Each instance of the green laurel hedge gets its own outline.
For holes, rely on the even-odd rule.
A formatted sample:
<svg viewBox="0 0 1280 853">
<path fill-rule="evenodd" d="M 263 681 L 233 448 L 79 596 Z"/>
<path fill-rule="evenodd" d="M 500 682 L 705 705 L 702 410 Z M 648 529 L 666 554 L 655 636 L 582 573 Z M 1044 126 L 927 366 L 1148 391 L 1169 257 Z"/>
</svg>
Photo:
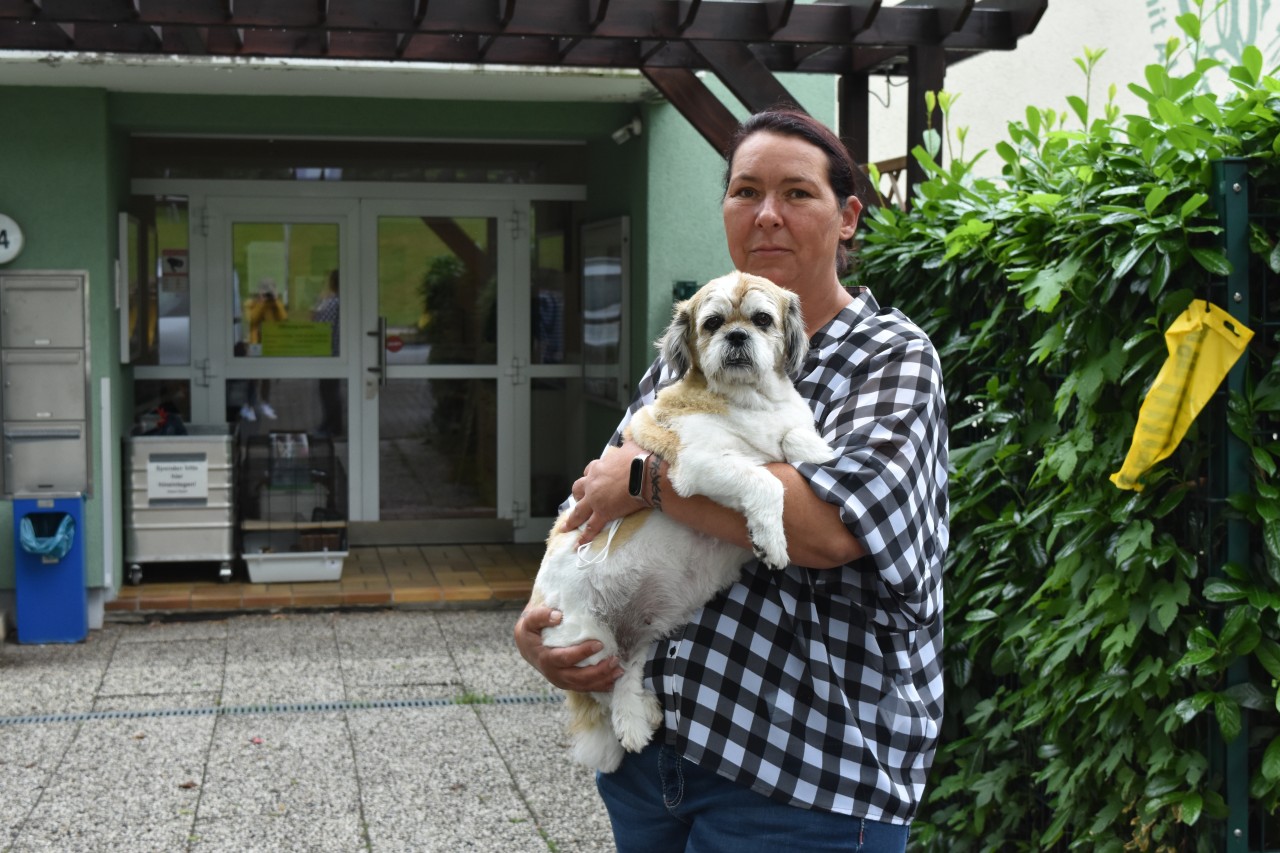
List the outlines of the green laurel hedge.
<svg viewBox="0 0 1280 853">
<path fill-rule="evenodd" d="M 952 536 L 946 573 L 947 701 L 944 737 L 913 834 L 913 847 L 928 850 L 1223 850 L 1227 809 L 1221 742 L 1248 730 L 1250 796 L 1270 841 L 1279 840 L 1280 772 L 1280 495 L 1275 459 L 1280 457 L 1280 371 L 1273 370 L 1276 328 L 1252 325 L 1247 392 L 1230 400 L 1231 427 L 1251 446 L 1253 490 L 1230 499 L 1254 529 L 1249 565 L 1211 565 L 1223 534 L 1207 499 L 1205 475 L 1214 446 L 1225 441 L 1225 405 L 1201 414 L 1175 455 L 1153 469 L 1142 492 L 1119 490 L 1107 479 L 1124 461 L 1145 392 L 1167 356 L 1163 332 L 1194 298 L 1223 303 L 1222 278 L 1229 270 L 1213 205 L 1212 161 L 1246 157 L 1256 211 L 1280 211 L 1280 82 L 1252 46 L 1230 67 L 1198 57 L 1202 9 L 1177 19 L 1186 39 L 1169 39 L 1165 62 L 1147 67 L 1144 81 L 1129 86 L 1148 105 L 1147 115 L 1120 116 L 1113 89 L 1101 109 L 1074 95 L 1063 111 L 1029 108 L 994 151 L 1003 163 L 1000 180 L 977 177 L 974 158 L 949 156 L 940 168 L 938 134 L 913 153 L 931 177 L 917 188 L 910 214 L 883 206 L 864 215 L 858 268 L 852 278 L 926 327 L 943 357 L 951 422 Z M 1251 262 L 1277 289 L 1255 309 L 1280 320 L 1280 224 L 1262 215 L 1251 222 Z M 1238 660 L 1247 664 L 1247 683 L 1227 687 L 1226 668 Z M 1079 58 L 1087 90 L 1101 51 Z M 1178 77 L 1169 69 L 1183 55 L 1194 71 Z M 949 114 L 953 98 L 941 92 L 933 106 Z"/>
</svg>

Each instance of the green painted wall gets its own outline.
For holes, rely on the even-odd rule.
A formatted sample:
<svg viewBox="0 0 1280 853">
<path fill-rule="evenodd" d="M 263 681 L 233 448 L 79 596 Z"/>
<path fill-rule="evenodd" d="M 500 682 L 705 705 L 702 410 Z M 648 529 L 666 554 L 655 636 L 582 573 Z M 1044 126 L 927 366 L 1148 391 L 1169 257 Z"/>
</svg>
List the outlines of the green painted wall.
<svg viewBox="0 0 1280 853">
<path fill-rule="evenodd" d="M 91 585 L 101 585 L 103 540 L 101 496 L 106 489 L 119 493 L 118 464 L 108 463 L 104 472 L 97 436 L 101 378 L 111 377 L 114 397 L 118 403 L 120 369 L 108 355 L 116 351 L 113 277 L 115 217 L 121 183 L 117 155 L 119 144 L 109 131 L 107 96 L 96 89 L 34 88 L 3 89 L 6 115 L 23 117 L 21 122 L 9 122 L 0 137 L 0 208 L 21 225 L 25 239 L 24 250 L 5 270 L 87 270 L 89 282 L 90 411 L 93 494 L 86 503 L 84 531 Z M 0 588 L 12 588 L 14 582 L 12 502 L 0 501 Z"/>
<path fill-rule="evenodd" d="M 722 160 L 679 114 L 666 103 L 626 104 L 447 102 L 373 98 L 206 96 L 111 93 L 88 89 L 0 87 L 8 114 L 25 119 L 0 137 L 0 209 L 23 225 L 28 245 L 10 269 L 84 269 L 89 272 L 91 297 L 92 413 L 96 434 L 101 378 L 111 379 L 113 459 L 103 462 L 98 435 L 92 436 L 95 494 L 85 509 L 92 584 L 101 582 L 103 534 L 99 496 L 104 488 L 120 495 L 119 439 L 128 430 L 130 405 L 129 373 L 117 364 L 117 330 L 111 282 L 116 251 L 116 216 L 128 194 L 128 136 L 137 133 L 344 136 L 351 137 L 571 139 L 588 142 L 580 180 L 588 186 L 584 222 L 627 214 L 632 224 L 631 376 L 634 383 L 654 357 L 653 342 L 669 322 L 673 282 L 687 278 L 700 283 L 731 270 L 720 219 Z M 834 109 L 834 85 L 830 79 L 795 74 L 782 82 L 814 114 L 830 122 Z M 585 444 L 592 453 L 602 446 L 621 416 L 618 408 L 588 405 Z M 13 586 L 11 503 L 0 501 L 0 590 Z M 645 128 L 639 137 L 617 146 L 609 134 L 639 113 Z M 713 81 L 715 94 L 741 118 L 747 111 Z M 124 523 L 117 502 L 115 564 L 120 564 Z"/>
</svg>

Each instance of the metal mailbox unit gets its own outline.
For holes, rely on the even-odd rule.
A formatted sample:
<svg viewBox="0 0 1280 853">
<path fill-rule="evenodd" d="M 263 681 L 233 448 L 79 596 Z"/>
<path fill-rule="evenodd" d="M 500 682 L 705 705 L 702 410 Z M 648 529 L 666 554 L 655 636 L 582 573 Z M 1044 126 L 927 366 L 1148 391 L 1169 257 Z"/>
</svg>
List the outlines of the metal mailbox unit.
<svg viewBox="0 0 1280 853">
<path fill-rule="evenodd" d="M 0 465 L 0 485 L 5 496 L 12 498 L 83 495 L 90 491 L 88 421 L 87 275 L 81 272 L 22 271 L 0 275 L 0 358 L 3 459 Z"/>
<path fill-rule="evenodd" d="M 85 639 L 88 631 L 87 576 L 83 501 L 90 490 L 88 334 L 88 275 L 82 271 L 18 271 L 0 273 L 0 494 L 13 500 L 15 591 L 19 643 L 77 642 Z"/>
<path fill-rule="evenodd" d="M 229 582 L 237 555 L 235 514 L 234 437 L 228 425 L 186 425 L 186 435 L 135 435 L 125 439 L 129 482 L 126 497 L 126 520 L 125 554 L 131 584 L 141 583 L 143 563 L 194 562 L 219 562 L 219 580 Z"/>
</svg>

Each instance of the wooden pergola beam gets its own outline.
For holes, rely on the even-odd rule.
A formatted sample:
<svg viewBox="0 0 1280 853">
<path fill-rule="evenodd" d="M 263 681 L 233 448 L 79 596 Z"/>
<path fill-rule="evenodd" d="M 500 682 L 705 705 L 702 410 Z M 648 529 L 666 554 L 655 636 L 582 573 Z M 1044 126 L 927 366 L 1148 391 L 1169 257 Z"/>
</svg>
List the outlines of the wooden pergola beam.
<svg viewBox="0 0 1280 853">
<path fill-rule="evenodd" d="M 1049 0 L 904 0 L 888 7 L 880 0 L 826 0 L 816 4 L 789 0 L 333 0 L 0 0 L 0 50 L 251 56 L 520 65 L 639 70 L 717 151 L 724 152 L 738 121 L 698 77 L 699 70 L 712 72 L 751 111 L 796 101 L 774 75 L 778 72 L 828 73 L 840 79 L 839 126 L 846 144 L 859 164 L 868 160 L 868 87 L 872 75 L 891 74 L 909 77 L 907 150 L 921 142 L 928 128 L 941 132 L 941 116 L 928 117 L 924 92 L 942 89 L 947 65 L 988 50 L 1011 50 L 1039 24 Z M 925 177 L 913 158 L 907 166 L 910 186 Z"/>
</svg>

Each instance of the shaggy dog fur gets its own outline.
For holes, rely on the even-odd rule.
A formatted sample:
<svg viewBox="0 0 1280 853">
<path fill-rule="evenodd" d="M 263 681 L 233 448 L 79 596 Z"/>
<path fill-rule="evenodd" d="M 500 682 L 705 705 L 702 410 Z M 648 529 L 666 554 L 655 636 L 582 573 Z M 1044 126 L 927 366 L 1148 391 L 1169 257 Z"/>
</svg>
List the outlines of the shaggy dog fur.
<svg viewBox="0 0 1280 853">
<path fill-rule="evenodd" d="M 631 419 L 628 431 L 635 443 L 668 461 L 671 486 L 682 496 L 701 494 L 745 514 L 754 555 L 774 570 L 789 564 L 783 523 L 783 486 L 762 465 L 772 461 L 821 463 L 834 453 L 816 433 L 811 410 L 788 378 L 800 369 L 808 349 L 798 296 L 759 277 L 736 272 L 707 282 L 692 298 L 676 306 L 673 320 L 658 344 L 665 361 L 681 376 Z M 533 601 L 562 611 L 562 623 L 543 630 L 543 644 L 559 648 L 595 639 L 605 646 L 583 666 L 616 654 L 624 670 L 611 693 L 568 694 L 574 759 L 606 773 L 617 769 L 625 750 L 638 751 L 650 741 L 663 716 L 657 698 L 643 687 L 643 669 L 650 644 L 685 624 L 696 610 L 735 580 L 752 553 L 670 520 L 659 511 L 644 509 L 621 519 L 586 546 L 578 547 L 579 532 L 553 529 L 534 588 Z"/>
</svg>

